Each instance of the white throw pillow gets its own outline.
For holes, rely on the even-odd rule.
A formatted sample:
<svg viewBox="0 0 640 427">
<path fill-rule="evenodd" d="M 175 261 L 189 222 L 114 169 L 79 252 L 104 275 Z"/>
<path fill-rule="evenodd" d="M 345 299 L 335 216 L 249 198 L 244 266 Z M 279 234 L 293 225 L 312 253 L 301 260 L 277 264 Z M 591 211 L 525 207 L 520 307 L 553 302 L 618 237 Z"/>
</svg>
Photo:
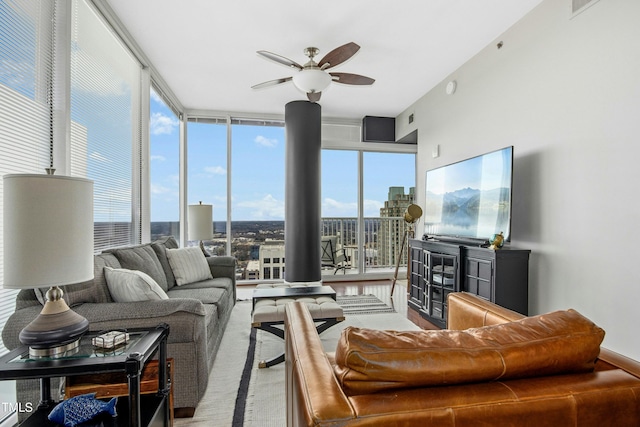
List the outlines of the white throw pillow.
<svg viewBox="0 0 640 427">
<path fill-rule="evenodd" d="M 145 273 L 140 271 L 117 268 L 117 269 L 105 266 L 104 270 L 107 285 L 112 297 L 115 302 L 128 302 L 169 299 L 167 295 L 157 283 L 155 280 Z"/>
<path fill-rule="evenodd" d="M 167 248 L 166 252 L 168 260 L 176 280 L 176 284 L 179 286 L 213 278 L 207 261 L 202 250 L 198 247 L 186 247 L 188 248 L 171 249 Z"/>
</svg>

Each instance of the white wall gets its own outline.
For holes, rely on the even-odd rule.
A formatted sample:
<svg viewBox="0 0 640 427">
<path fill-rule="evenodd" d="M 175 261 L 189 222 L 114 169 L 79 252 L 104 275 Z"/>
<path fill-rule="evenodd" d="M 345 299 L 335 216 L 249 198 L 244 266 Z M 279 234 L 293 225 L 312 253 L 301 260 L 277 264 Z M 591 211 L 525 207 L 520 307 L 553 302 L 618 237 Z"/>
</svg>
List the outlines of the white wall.
<svg viewBox="0 0 640 427">
<path fill-rule="evenodd" d="M 558 309 L 574 308 L 606 330 L 605 346 L 640 361 L 640 342 L 635 327 L 640 317 L 640 109 L 640 0 L 601 0 L 570 20 L 570 0 L 545 0 L 527 16 L 403 113 L 397 119 L 397 134 L 401 136 L 418 128 L 418 204 L 424 203 L 424 176 L 426 170 L 514 144 L 514 203 L 511 246 L 532 249 L 530 268 L 529 313 L 536 314 Z M 457 91 L 452 96 L 445 95 L 445 85 L 451 78 L 457 81 Z M 439 145 L 440 157 L 432 158 L 432 147 Z M 415 122 L 409 126 L 408 115 L 414 113 Z M 497 41 L 505 42 L 501 50 L 496 47 Z"/>
</svg>

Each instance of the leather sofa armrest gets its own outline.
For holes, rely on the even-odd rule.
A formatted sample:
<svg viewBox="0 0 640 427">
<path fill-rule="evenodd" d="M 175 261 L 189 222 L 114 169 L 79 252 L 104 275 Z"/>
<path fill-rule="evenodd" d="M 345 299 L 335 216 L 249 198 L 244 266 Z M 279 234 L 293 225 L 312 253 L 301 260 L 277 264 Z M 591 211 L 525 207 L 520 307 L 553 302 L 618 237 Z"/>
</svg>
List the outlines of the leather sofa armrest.
<svg viewBox="0 0 640 427">
<path fill-rule="evenodd" d="M 640 362 L 627 357 L 608 349 L 601 347 L 600 352 L 596 366 L 596 370 L 603 370 L 619 368 L 640 379 Z"/>
<path fill-rule="evenodd" d="M 300 301 L 285 305 L 285 378 L 287 402 L 287 426 L 332 425 L 331 420 L 337 425 L 346 425 L 350 419 L 355 419 L 355 414 L 349 400 L 340 386 L 334 374 L 333 368 L 324 350 L 313 320 L 306 305 Z"/>
<path fill-rule="evenodd" d="M 453 330 L 461 330 L 505 323 L 522 319 L 526 316 L 505 308 L 483 299 L 473 294 L 465 292 L 457 292 L 448 294 L 447 323 L 447 328 Z"/>
</svg>

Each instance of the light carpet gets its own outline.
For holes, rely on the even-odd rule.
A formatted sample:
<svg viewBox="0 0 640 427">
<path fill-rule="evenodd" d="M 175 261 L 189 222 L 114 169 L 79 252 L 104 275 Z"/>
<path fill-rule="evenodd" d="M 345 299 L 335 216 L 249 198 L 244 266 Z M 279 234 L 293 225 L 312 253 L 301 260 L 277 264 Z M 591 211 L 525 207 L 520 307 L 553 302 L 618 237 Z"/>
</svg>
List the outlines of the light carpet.
<svg viewBox="0 0 640 427">
<path fill-rule="evenodd" d="M 342 308 L 345 315 L 366 314 L 394 313 L 395 309 L 389 306 L 375 296 L 373 295 L 357 295 L 353 296 L 337 296 L 336 299 L 339 304 Z"/>
<path fill-rule="evenodd" d="M 271 334 L 259 330 L 255 336 L 255 352 L 253 360 L 247 357 L 249 347 L 251 343 L 250 335 L 251 301 L 239 301 L 234 308 L 220 346 L 210 377 L 207 390 L 192 419 L 176 419 L 174 425 L 178 427 L 207 426 L 231 426 L 280 427 L 286 424 L 286 406 L 284 376 L 284 363 L 265 369 L 258 369 L 258 362 L 283 352 L 283 341 Z M 411 330 L 420 330 L 417 326 L 404 317 L 394 312 L 390 306 L 382 307 L 368 296 L 361 296 L 364 305 L 374 303 L 378 307 L 365 310 L 358 310 L 354 301 L 345 301 L 353 306 L 353 310 L 344 307 L 346 320 L 322 333 L 321 337 L 325 350 L 334 351 L 342 330 L 348 326 L 366 327 L 376 329 Z M 240 387 L 243 369 L 247 359 L 251 364 L 251 373 L 248 387 Z M 234 415 L 237 399 L 241 408 L 242 388 L 246 393 L 245 411 Z"/>
</svg>

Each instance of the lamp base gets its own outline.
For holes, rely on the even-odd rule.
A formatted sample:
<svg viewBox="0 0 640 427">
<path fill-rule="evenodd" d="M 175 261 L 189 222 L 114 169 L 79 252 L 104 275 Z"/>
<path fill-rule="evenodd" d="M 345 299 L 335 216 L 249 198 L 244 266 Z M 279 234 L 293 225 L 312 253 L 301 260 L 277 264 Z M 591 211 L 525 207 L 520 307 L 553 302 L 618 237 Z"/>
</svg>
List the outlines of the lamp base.
<svg viewBox="0 0 640 427">
<path fill-rule="evenodd" d="M 203 240 L 200 240 L 199 245 L 199 246 L 201 250 L 205 256 L 206 257 L 210 257 L 212 256 L 206 249 L 204 245 Z"/>
<path fill-rule="evenodd" d="M 61 297 L 62 291 L 57 288 L 52 288 L 59 292 L 54 293 L 60 298 L 47 301 L 40 314 L 20 332 L 19 337 L 20 342 L 29 347 L 29 353 L 31 357 L 62 357 L 77 348 L 81 337 L 90 328 L 87 319 L 71 310 Z M 47 294 L 48 298 L 53 294 L 50 290 Z"/>
<path fill-rule="evenodd" d="M 67 344 L 49 348 L 39 348 L 29 347 L 29 357 L 33 359 L 44 358 L 59 358 L 63 357 L 70 356 L 79 352 L 80 346 L 80 338 L 68 344 Z"/>
</svg>

